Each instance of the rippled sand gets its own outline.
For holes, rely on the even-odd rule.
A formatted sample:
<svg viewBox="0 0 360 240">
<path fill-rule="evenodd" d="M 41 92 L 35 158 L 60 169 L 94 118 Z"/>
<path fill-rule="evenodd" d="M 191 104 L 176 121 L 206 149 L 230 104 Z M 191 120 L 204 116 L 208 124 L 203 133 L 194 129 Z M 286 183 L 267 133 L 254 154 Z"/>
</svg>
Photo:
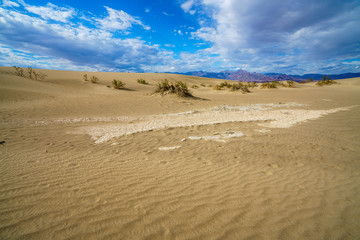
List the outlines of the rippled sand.
<svg viewBox="0 0 360 240">
<path fill-rule="evenodd" d="M 318 87 L 313 84 L 298 85 L 292 89 L 282 88 L 270 90 L 255 89 L 249 94 L 216 91 L 208 86 L 190 90 L 200 99 L 182 99 L 151 94 L 158 82 L 163 79 L 186 81 L 189 85 L 202 83 L 215 85 L 219 80 L 164 74 L 93 73 L 101 79 L 99 85 L 82 82 L 82 72 L 44 71 L 49 77 L 43 81 L 35 81 L 7 74 L 8 68 L 0 68 L 0 110 L 2 120 L 0 126 L 0 152 L 0 239 L 360 239 L 360 79 L 340 80 L 338 86 Z M 123 80 L 129 90 L 116 90 L 106 87 L 114 78 Z M 137 78 L 146 79 L 151 85 L 137 84 Z"/>
</svg>

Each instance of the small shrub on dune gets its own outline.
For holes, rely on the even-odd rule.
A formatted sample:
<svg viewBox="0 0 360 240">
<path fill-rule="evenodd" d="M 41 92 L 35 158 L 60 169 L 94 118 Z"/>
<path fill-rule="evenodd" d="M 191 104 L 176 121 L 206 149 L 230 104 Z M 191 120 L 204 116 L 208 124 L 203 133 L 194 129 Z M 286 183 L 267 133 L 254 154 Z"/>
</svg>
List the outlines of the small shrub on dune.
<svg viewBox="0 0 360 240">
<path fill-rule="evenodd" d="M 293 88 L 295 83 L 294 81 L 288 81 L 290 80 L 286 81 L 286 83 L 282 82 L 281 85 L 283 87 Z"/>
<path fill-rule="evenodd" d="M 116 89 L 120 89 L 124 88 L 125 84 L 125 83 L 119 80 L 113 79 L 112 84 L 113 88 Z"/>
<path fill-rule="evenodd" d="M 95 76 L 92 76 L 90 79 L 91 84 L 92 83 L 96 83 L 99 82 L 99 78 Z"/>
<path fill-rule="evenodd" d="M 13 66 L 13 67 L 15 70 L 15 75 L 26 78 L 38 80 L 38 79 L 43 80 L 46 78 L 46 75 L 40 72 L 36 72 L 35 70 L 30 67 L 27 68 L 27 75 L 25 75 L 24 71 L 25 70 L 20 67 Z"/>
<path fill-rule="evenodd" d="M 205 87 L 206 87 L 205 83 L 201 83 L 200 86 Z"/>
<path fill-rule="evenodd" d="M 231 91 L 236 91 L 240 90 L 244 93 L 250 93 L 250 91 L 246 85 L 241 82 L 236 83 L 238 84 L 232 84 L 230 88 Z"/>
<path fill-rule="evenodd" d="M 259 85 L 255 82 L 247 82 L 246 87 L 250 88 L 254 88 L 258 86 Z"/>
<path fill-rule="evenodd" d="M 219 84 L 216 85 L 212 88 L 215 90 L 221 90 L 224 88 Z"/>
<path fill-rule="evenodd" d="M 261 84 L 261 88 L 277 88 L 277 87 L 280 83 L 277 81 L 274 81 L 270 82 L 265 82 Z"/>
<path fill-rule="evenodd" d="M 323 80 L 321 80 L 317 82 L 316 83 L 317 86 L 331 85 L 336 84 L 338 83 L 336 81 L 331 79 L 331 78 L 323 76 Z"/>
<path fill-rule="evenodd" d="M 157 89 L 156 87 L 155 93 L 160 93 L 161 95 L 170 94 L 175 94 L 181 97 L 193 97 L 189 90 L 188 89 L 187 84 L 181 81 L 177 81 L 174 83 L 170 82 L 166 79 L 165 79 L 160 83 L 159 83 Z"/>
<path fill-rule="evenodd" d="M 221 90 L 225 87 L 230 88 L 232 87 L 232 84 L 227 83 L 229 82 L 223 81 L 225 82 L 221 82 L 221 83 L 214 86 L 214 89 L 217 90 Z"/>
<path fill-rule="evenodd" d="M 84 82 L 85 81 L 89 81 L 87 74 L 84 74 L 83 77 Z"/>
<path fill-rule="evenodd" d="M 314 78 L 308 78 L 310 79 L 302 80 L 301 79 L 300 84 L 304 84 L 307 83 L 315 81 L 312 79 Z"/>
<path fill-rule="evenodd" d="M 15 70 L 15 75 L 22 77 L 25 77 L 24 72 L 24 71 L 21 67 L 13 66 L 13 67 Z"/>
<path fill-rule="evenodd" d="M 200 87 L 195 84 L 190 87 L 194 89 L 195 89 Z"/>
<path fill-rule="evenodd" d="M 149 84 L 146 80 L 142 79 L 137 79 L 137 82 L 140 84 L 148 85 Z"/>
</svg>

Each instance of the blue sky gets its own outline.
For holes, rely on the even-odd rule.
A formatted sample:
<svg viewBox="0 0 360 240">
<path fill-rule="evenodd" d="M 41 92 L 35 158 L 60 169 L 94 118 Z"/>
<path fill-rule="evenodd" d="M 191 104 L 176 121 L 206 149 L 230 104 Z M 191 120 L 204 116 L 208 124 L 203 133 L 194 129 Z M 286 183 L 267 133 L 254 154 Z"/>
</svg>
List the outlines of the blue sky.
<svg viewBox="0 0 360 240">
<path fill-rule="evenodd" d="M 216 71 L 241 69 L 253 72 L 274 72 L 292 74 L 318 73 L 331 74 L 350 72 L 360 72 L 360 1 L 356 0 L 197 0 L 119 0 L 90 1 L 80 0 L 75 1 L 65 0 L 50 1 L 36 0 L 0 0 L 0 66 L 16 66 L 53 69 L 95 71 L 158 72 Z"/>
</svg>

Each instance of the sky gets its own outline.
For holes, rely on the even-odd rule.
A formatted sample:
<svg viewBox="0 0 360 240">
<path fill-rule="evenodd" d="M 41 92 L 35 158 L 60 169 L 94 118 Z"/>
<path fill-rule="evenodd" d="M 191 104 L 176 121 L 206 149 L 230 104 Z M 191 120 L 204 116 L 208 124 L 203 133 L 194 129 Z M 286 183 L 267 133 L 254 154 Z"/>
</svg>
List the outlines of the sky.
<svg viewBox="0 0 360 240">
<path fill-rule="evenodd" d="M 90 71 L 143 72 L 178 72 L 201 71 L 217 72 L 227 70 L 245 70 L 250 72 L 267 73 L 305 74 L 312 73 L 337 74 L 351 72 L 360 72 L 360 0 L 150 0 L 106 0 L 100 1 L 78 0 L 0 0 L 0 65 L 52 69 Z"/>
</svg>

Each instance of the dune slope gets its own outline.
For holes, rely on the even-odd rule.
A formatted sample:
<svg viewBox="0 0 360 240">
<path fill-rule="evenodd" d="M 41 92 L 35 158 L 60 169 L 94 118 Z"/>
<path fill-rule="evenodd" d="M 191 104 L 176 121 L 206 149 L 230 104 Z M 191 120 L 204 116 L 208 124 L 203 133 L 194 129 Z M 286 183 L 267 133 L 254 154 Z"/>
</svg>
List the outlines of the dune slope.
<svg viewBox="0 0 360 240">
<path fill-rule="evenodd" d="M 208 86 L 218 84 L 222 80 L 167 74 L 101 73 L 86 73 L 100 78 L 96 85 L 82 80 L 82 72 L 39 70 L 47 75 L 46 80 L 33 80 L 12 75 L 10 68 L 0 68 L 0 110 L 2 120 L 0 124 L 0 239 L 310 239 L 358 239 L 360 235 L 360 93 L 360 78 L 340 80 L 338 85 L 318 87 L 311 83 L 289 88 L 268 89 L 252 88 L 252 93 L 244 94 L 223 90 L 217 91 Z M 197 84 L 200 88 L 190 88 L 196 99 L 182 99 L 177 97 L 152 94 L 157 84 L 164 78 L 174 81 L 183 80 L 190 86 Z M 108 87 L 115 78 L 126 83 L 126 90 L 116 90 Z M 139 77 L 150 83 L 146 85 L 137 83 Z"/>
</svg>

